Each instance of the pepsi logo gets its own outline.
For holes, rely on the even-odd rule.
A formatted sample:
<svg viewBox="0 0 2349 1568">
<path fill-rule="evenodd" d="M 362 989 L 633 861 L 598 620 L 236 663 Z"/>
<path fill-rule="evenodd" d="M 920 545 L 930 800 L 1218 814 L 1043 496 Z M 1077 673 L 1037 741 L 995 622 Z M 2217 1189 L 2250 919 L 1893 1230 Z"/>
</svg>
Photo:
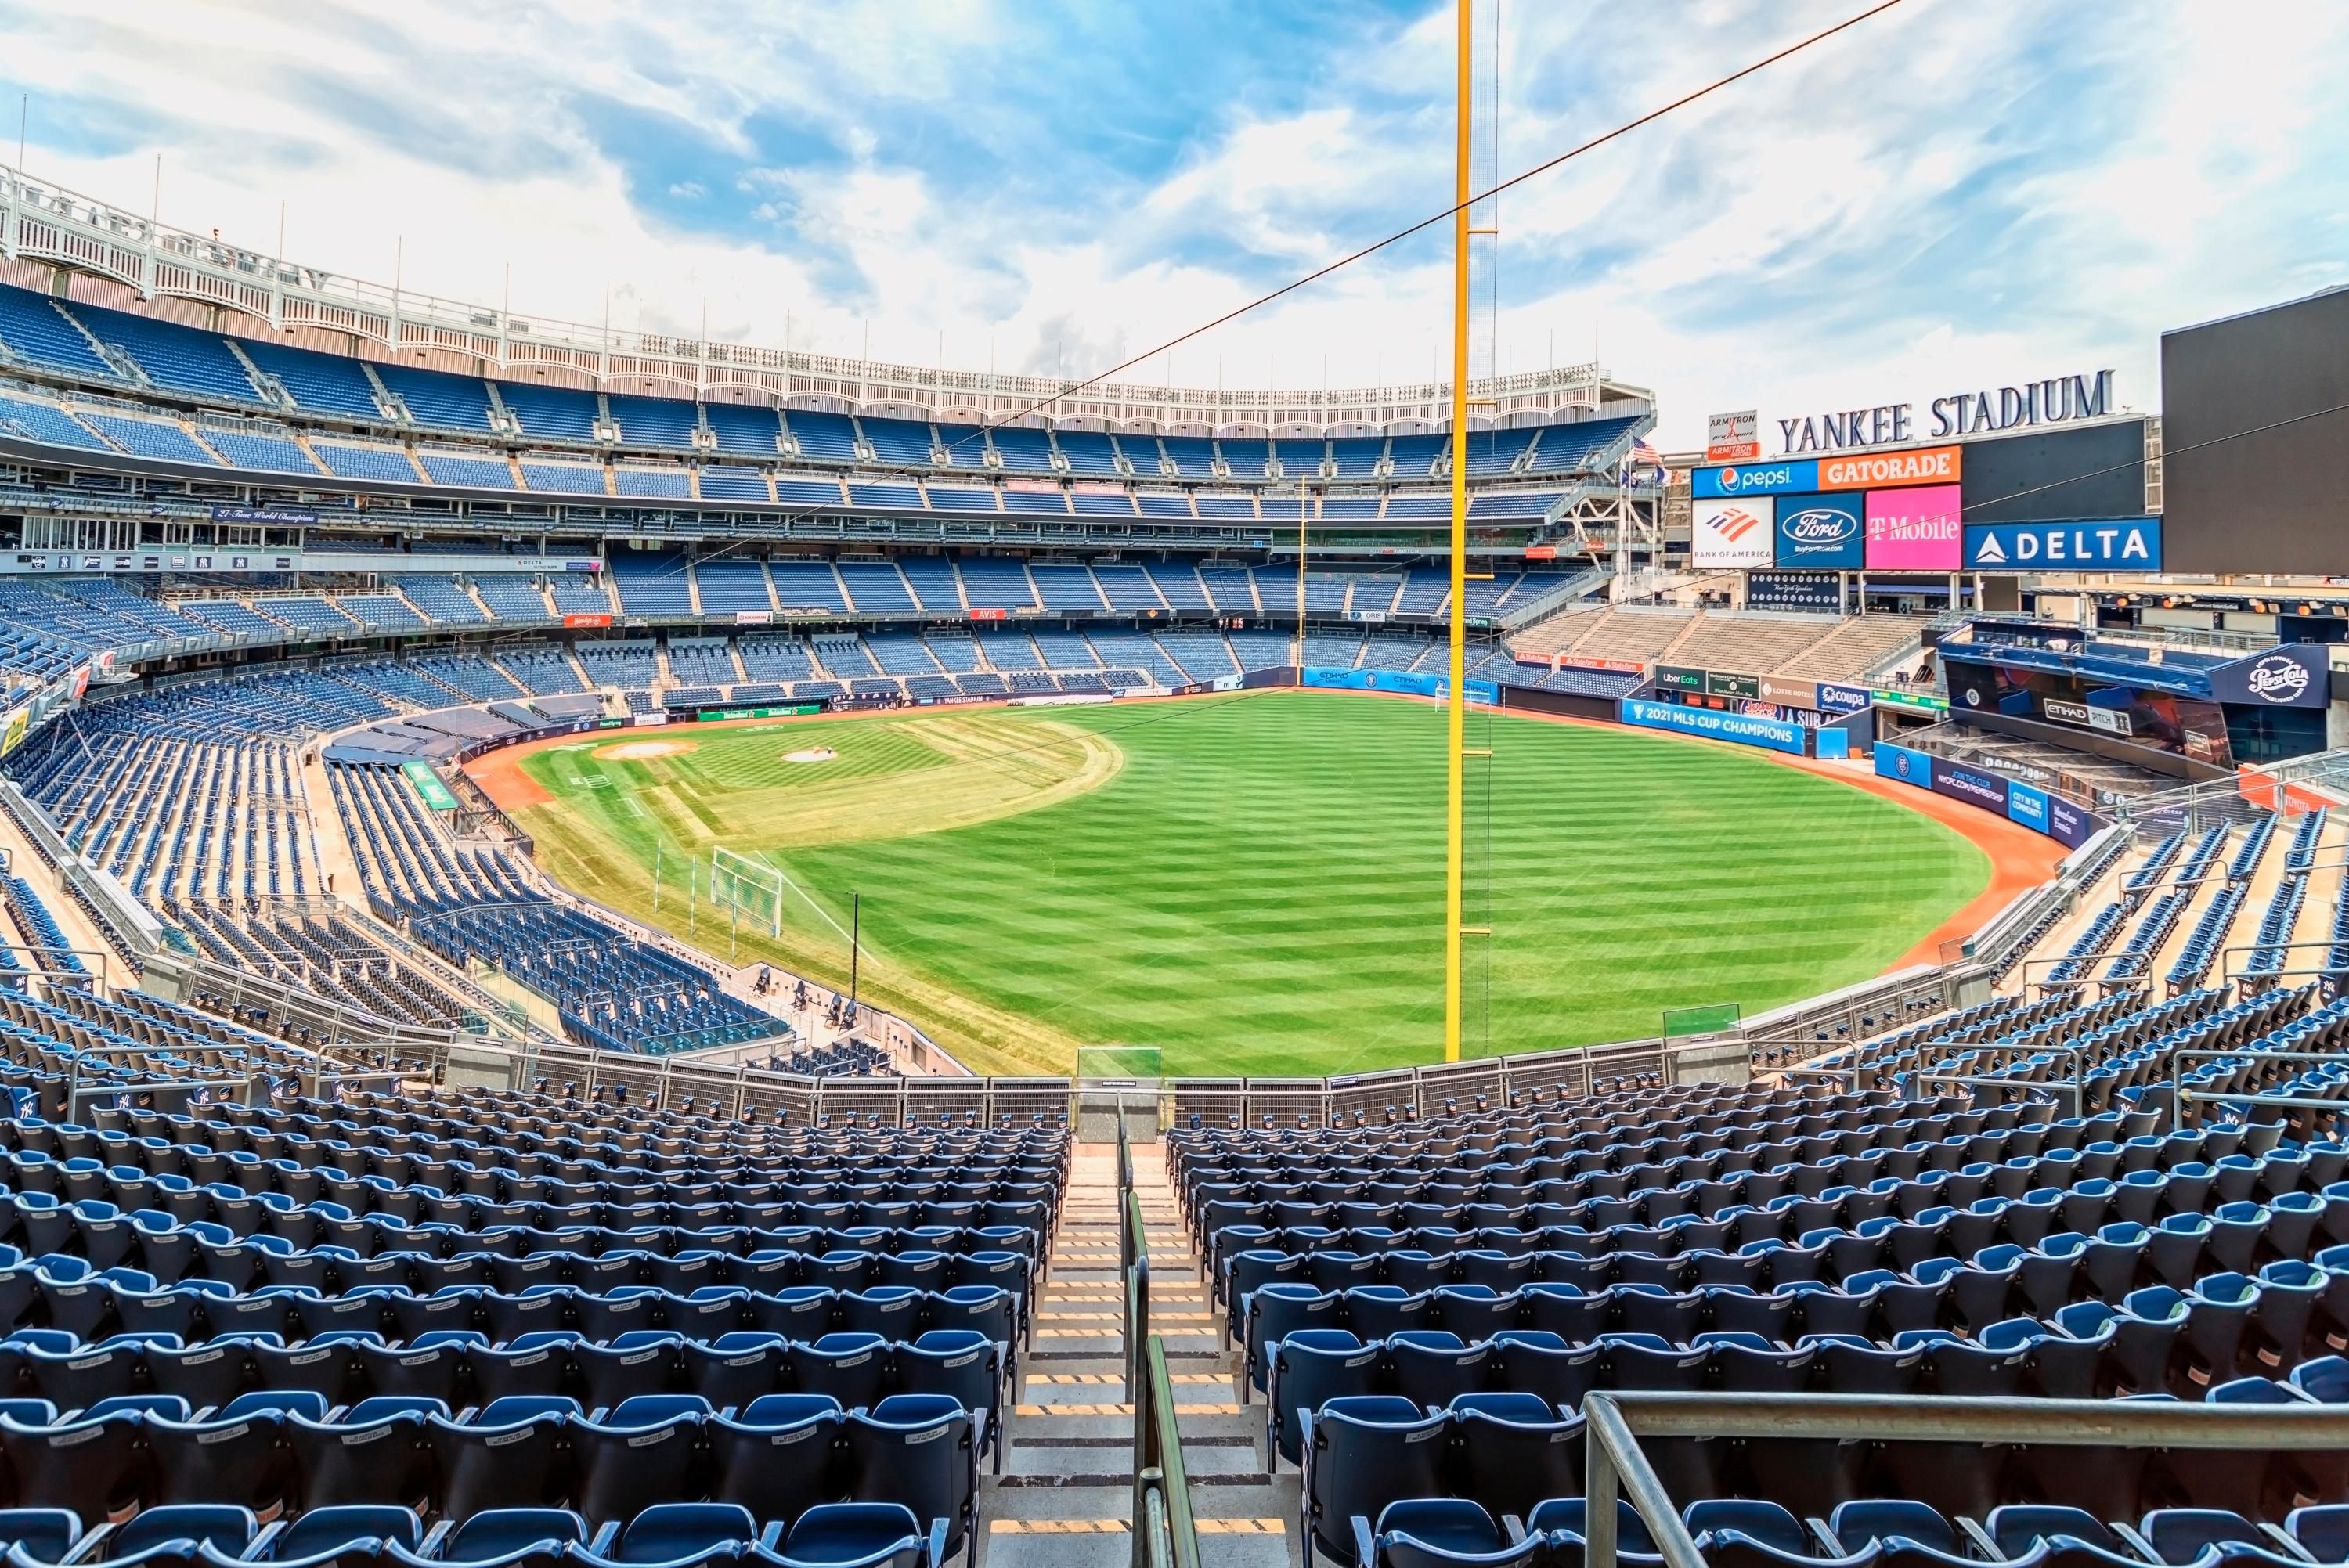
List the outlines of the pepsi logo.
<svg viewBox="0 0 2349 1568">
<path fill-rule="evenodd" d="M 2310 672 L 2298 662 L 2280 655 L 2271 655 L 2258 662 L 2247 674 L 2245 681 L 2253 694 L 2271 703 L 2286 703 L 2296 700 L 2310 684 Z"/>
</svg>

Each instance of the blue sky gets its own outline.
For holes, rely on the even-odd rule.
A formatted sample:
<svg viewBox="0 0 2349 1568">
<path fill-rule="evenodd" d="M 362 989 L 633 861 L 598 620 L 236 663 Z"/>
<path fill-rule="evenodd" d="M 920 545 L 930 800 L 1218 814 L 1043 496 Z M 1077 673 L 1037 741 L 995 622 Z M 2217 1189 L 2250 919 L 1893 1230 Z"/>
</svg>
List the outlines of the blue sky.
<svg viewBox="0 0 2349 1568">
<path fill-rule="evenodd" d="M 87 5 L 0 0 L 0 92 L 28 93 L 31 170 L 143 211 L 161 153 L 164 220 L 270 248 L 283 201 L 292 257 L 359 277 L 449 296 L 495 303 L 509 283 L 516 313 L 584 321 L 637 327 L 716 335 L 974 367 L 1091 375 L 1448 202 L 1452 10 L 1394 1 L 1314 6 L 1213 0 L 1180 6 L 981 0 L 781 5 L 738 1 L 281 5 L 270 0 Z M 2050 6 L 2023 0 L 1907 0 L 1893 12 L 1505 197 L 1497 253 L 1479 263 L 1478 369 L 1587 360 L 1659 392 L 1668 443 L 1695 440 L 1707 410 L 1758 406 L 1768 419 L 2113 366 L 2125 401 L 2155 407 L 2159 330 L 2349 281 L 2349 186 L 2335 150 L 2349 138 L 2349 9 L 2324 0 Z M 1860 7 L 1801 0 L 1498 1 L 1480 12 L 1481 168 L 1522 169 Z M 1448 347 L 1446 239 L 1424 235 L 1136 371 L 1195 385 L 1356 384 L 1423 377 Z"/>
</svg>

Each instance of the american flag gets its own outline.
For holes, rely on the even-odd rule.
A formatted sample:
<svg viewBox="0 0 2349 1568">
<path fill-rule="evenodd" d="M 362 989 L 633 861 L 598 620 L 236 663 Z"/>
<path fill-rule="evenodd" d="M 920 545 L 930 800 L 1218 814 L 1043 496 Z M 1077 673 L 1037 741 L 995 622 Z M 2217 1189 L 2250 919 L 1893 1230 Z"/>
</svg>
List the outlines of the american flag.
<svg viewBox="0 0 2349 1568">
<path fill-rule="evenodd" d="M 1643 437 L 1636 439 L 1628 455 L 1627 460 L 1631 466 L 1651 467 L 1662 467 L 1662 459 L 1660 453 L 1647 438 Z"/>
</svg>

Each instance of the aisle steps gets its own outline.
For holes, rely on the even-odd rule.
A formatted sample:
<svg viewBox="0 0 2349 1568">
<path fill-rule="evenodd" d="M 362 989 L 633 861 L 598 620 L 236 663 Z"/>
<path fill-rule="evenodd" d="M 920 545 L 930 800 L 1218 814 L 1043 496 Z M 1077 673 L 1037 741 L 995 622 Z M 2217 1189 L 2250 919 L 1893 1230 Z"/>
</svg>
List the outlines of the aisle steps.
<svg viewBox="0 0 2349 1568">
<path fill-rule="evenodd" d="M 1035 1313 L 1035 1344 L 1021 1356 L 1022 1384 L 1011 1409 L 1003 1473 L 984 1478 L 979 1563 L 997 1568 L 1123 1568 L 1132 1557 L 1133 1413 L 1123 1389 L 1123 1288 L 1119 1271 L 1119 1219 L 1114 1145 L 1078 1145 L 1054 1251 Z M 1269 1476 L 1264 1468 L 1262 1404 L 1242 1408 L 1232 1398 L 1237 1353 L 1226 1349 L 1168 1183 L 1161 1147 L 1136 1144 L 1133 1159 L 1150 1248 L 1153 1327 L 1164 1341 L 1204 1559 L 1220 1568 L 1280 1568 L 1301 1561 L 1292 1543 L 1299 1495 L 1296 1475 Z"/>
</svg>

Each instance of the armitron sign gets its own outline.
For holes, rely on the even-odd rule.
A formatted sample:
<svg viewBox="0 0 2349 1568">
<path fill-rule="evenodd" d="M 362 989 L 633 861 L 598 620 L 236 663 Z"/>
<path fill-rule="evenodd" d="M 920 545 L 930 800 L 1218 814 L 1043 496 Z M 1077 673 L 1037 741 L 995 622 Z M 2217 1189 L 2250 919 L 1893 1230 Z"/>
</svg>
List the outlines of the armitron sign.
<svg viewBox="0 0 2349 1568">
<path fill-rule="evenodd" d="M 1727 413 L 1719 413 L 1709 416 L 1706 461 L 1714 463 L 1747 461 L 1759 457 L 1761 449 L 1758 436 L 1758 411 L 1750 409 Z"/>
</svg>

